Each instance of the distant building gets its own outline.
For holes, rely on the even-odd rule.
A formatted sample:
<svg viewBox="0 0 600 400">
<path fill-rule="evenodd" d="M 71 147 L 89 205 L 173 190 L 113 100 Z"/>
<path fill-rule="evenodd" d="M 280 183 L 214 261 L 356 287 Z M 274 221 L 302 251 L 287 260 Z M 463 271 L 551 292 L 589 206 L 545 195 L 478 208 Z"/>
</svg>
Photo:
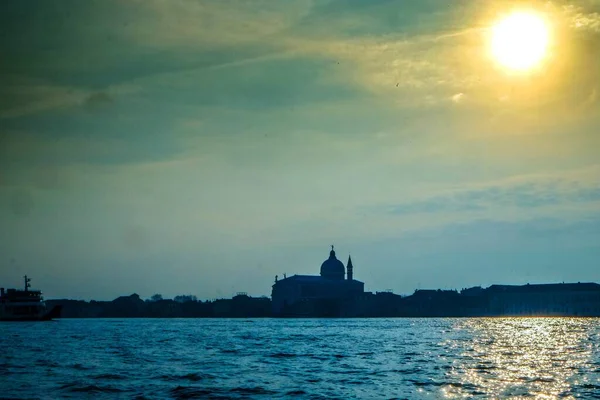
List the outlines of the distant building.
<svg viewBox="0 0 600 400">
<path fill-rule="evenodd" d="M 530 284 L 518 286 L 514 285 L 493 285 L 487 288 L 476 287 L 460 290 L 462 292 L 438 290 L 417 290 L 413 295 L 403 298 L 403 304 L 399 316 L 422 317 L 475 317 L 498 316 L 600 316 L 600 285 L 593 283 L 562 283 L 560 284 Z"/>
<path fill-rule="evenodd" d="M 345 301 L 360 296 L 364 293 L 364 283 L 354 279 L 352 262 L 350 256 L 346 267 L 337 257 L 332 245 L 329 258 L 322 263 L 319 276 L 307 275 L 296 275 L 279 280 L 277 278 L 272 288 L 272 308 L 274 316 L 336 316 L 340 314 L 340 306 Z"/>
<path fill-rule="evenodd" d="M 526 316 L 538 315 L 547 316 L 600 316 L 600 285 L 593 283 L 562 283 L 560 284 L 529 284 L 520 286 L 506 285 L 493 285 L 486 289 L 488 301 L 488 315 Z"/>
</svg>

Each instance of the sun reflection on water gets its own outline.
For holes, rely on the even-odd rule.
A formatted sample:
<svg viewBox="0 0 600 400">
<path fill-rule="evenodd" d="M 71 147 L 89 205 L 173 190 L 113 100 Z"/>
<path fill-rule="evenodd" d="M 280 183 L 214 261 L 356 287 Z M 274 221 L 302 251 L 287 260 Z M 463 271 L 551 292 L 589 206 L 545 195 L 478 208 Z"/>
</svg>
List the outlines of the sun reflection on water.
<svg viewBox="0 0 600 400">
<path fill-rule="evenodd" d="M 587 387 L 592 391 L 600 389 L 597 374 L 590 375 L 589 364 L 594 364 L 593 357 L 598 355 L 599 346 L 597 340 L 590 334 L 590 319 L 544 318 L 504 318 L 500 319 L 479 319 L 459 320 L 454 328 L 466 333 L 469 339 L 463 341 L 449 340 L 445 344 L 454 348 L 460 356 L 454 362 L 454 366 L 448 373 L 453 381 L 461 382 L 462 386 L 444 388 L 443 394 L 449 398 L 465 397 L 467 393 L 466 389 L 479 388 L 484 394 L 502 398 L 534 397 L 539 398 L 575 398 L 571 392 L 572 386 Z"/>
</svg>

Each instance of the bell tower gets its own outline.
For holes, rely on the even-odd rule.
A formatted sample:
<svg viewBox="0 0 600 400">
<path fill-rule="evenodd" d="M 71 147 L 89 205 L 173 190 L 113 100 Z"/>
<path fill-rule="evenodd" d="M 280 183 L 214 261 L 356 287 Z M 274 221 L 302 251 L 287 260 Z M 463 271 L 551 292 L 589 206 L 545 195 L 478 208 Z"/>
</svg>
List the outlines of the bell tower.
<svg viewBox="0 0 600 400">
<path fill-rule="evenodd" d="M 346 269 L 347 269 L 347 279 L 348 281 L 352 281 L 353 279 L 353 266 L 352 261 L 350 255 L 349 256 Z"/>
</svg>

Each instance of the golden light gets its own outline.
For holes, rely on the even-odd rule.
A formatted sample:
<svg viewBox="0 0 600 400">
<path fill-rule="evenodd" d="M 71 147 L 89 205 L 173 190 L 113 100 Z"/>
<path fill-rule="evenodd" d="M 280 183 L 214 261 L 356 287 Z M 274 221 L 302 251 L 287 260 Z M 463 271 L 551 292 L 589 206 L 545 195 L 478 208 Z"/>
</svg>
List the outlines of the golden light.
<svg viewBox="0 0 600 400">
<path fill-rule="evenodd" d="M 547 55 L 550 36 L 548 26 L 542 17 L 532 12 L 520 11 L 522 12 L 515 12 L 506 17 L 493 26 L 491 30 L 491 52 L 494 59 L 503 66 L 512 70 L 519 71 L 526 71 L 531 69 L 540 64 Z"/>
</svg>

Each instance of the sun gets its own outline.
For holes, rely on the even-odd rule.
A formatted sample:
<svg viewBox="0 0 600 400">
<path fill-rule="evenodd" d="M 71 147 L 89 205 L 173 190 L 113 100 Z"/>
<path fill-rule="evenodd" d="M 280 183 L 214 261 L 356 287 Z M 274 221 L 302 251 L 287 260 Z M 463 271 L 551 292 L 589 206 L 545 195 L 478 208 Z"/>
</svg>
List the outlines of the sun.
<svg viewBox="0 0 600 400">
<path fill-rule="evenodd" d="M 498 63 L 511 70 L 516 71 L 528 71 L 540 64 L 547 55 L 550 36 L 548 27 L 544 19 L 540 16 L 533 12 L 519 11 L 511 14 L 501 20 L 491 28 L 491 45 L 490 47 L 492 56 Z"/>
</svg>

